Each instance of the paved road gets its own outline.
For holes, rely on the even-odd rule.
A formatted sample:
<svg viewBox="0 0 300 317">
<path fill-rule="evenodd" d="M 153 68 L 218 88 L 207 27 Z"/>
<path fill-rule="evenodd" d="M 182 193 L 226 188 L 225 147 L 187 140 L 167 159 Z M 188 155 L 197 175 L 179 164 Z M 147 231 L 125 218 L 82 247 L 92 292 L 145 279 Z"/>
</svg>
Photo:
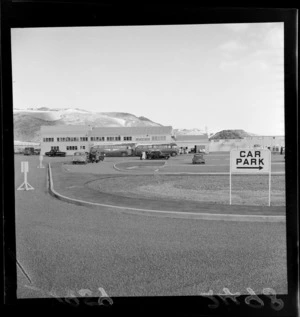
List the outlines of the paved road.
<svg viewBox="0 0 300 317">
<path fill-rule="evenodd" d="M 137 157 L 106 157 L 103 162 L 96 164 L 88 164 L 84 166 L 72 165 L 72 157 L 60 158 L 45 158 L 46 161 L 54 162 L 59 161 L 69 164 L 68 169 L 72 172 L 84 173 L 107 174 L 109 173 L 114 174 L 152 174 L 156 171 L 161 174 L 176 173 L 180 172 L 183 173 L 229 173 L 229 154 L 209 154 L 205 156 L 206 160 L 206 165 L 194 165 L 191 163 L 193 155 L 189 154 L 190 155 L 181 155 L 176 157 L 172 157 L 168 160 L 155 160 L 147 161 L 149 160 L 142 161 Z M 272 173 L 285 173 L 285 162 L 282 155 L 272 155 L 272 165 L 271 169 Z M 149 164 L 154 165 L 152 168 Z"/>
<path fill-rule="evenodd" d="M 65 203 L 52 198 L 47 192 L 46 183 L 46 169 L 36 169 L 38 157 L 28 157 L 30 172 L 27 180 L 36 189 L 32 191 L 16 191 L 16 211 L 17 257 L 30 280 L 18 268 L 18 297 L 50 297 L 49 293 L 62 297 L 73 293 L 79 297 L 78 291 L 85 289 L 91 290 L 93 296 L 99 296 L 98 288 L 103 288 L 109 296 L 195 295 L 212 290 L 215 294 L 220 293 L 226 287 L 232 292 L 247 294 L 246 288 L 250 287 L 257 293 L 261 293 L 263 288 L 271 287 L 278 293 L 284 294 L 287 290 L 286 277 L 286 258 L 285 223 L 253 223 L 210 221 L 182 219 L 162 218 L 154 216 L 134 215 L 119 213 L 103 208 L 96 210 Z M 20 162 L 24 157 L 16 155 L 16 189 L 21 183 Z"/>
<path fill-rule="evenodd" d="M 192 164 L 192 159 L 193 155 L 180 155 L 176 157 L 171 157 L 168 161 L 160 160 L 154 162 L 160 162 L 165 163 L 163 167 L 152 168 L 160 173 L 179 173 L 177 172 L 186 173 L 229 173 L 229 154 L 217 154 L 219 155 L 211 154 L 205 155 L 206 164 Z M 272 173 L 284 173 L 285 169 L 285 163 L 284 159 L 282 155 L 272 155 L 272 162 L 271 169 Z M 123 171 L 128 171 L 128 167 L 130 173 L 134 172 L 133 168 L 134 164 L 133 162 L 136 161 L 136 164 L 140 164 L 141 161 L 135 158 L 127 158 L 128 163 L 124 162 L 118 163 L 117 162 L 116 167 Z M 140 167 L 136 172 L 146 171 L 148 167 Z M 146 166 L 148 162 L 152 163 L 154 161 L 142 161 Z"/>
</svg>

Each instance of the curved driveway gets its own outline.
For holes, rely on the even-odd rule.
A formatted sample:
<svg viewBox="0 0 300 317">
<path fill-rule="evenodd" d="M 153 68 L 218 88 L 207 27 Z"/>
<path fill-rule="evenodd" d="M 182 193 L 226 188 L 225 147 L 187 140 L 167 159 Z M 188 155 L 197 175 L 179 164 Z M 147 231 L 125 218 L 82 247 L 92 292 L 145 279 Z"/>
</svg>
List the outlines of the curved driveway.
<svg viewBox="0 0 300 317">
<path fill-rule="evenodd" d="M 35 189 L 31 191 L 16 191 L 16 211 L 17 257 L 30 280 L 18 269 L 18 297 L 29 297 L 78 296 L 84 290 L 89 290 L 92 296 L 99 297 L 99 288 L 103 288 L 109 296 L 150 296 L 195 295 L 212 290 L 214 294 L 223 293 L 223 288 L 227 288 L 232 292 L 247 294 L 246 288 L 252 288 L 257 294 L 261 294 L 263 288 L 273 288 L 277 294 L 283 294 L 287 292 L 286 275 L 286 238 L 285 223 L 253 223 L 163 218 L 112 212 L 107 208 L 92 209 L 63 202 L 50 196 L 47 191 L 46 169 L 37 169 L 38 158 L 34 157 L 16 157 L 15 189 L 21 184 L 20 160 L 29 161 L 29 170 L 28 181 Z M 57 159 L 48 159 L 52 162 Z"/>
<path fill-rule="evenodd" d="M 217 204 L 191 201 L 186 200 L 178 201 L 180 200 L 140 198 L 137 196 L 132 198 L 117 194 L 104 192 L 91 188 L 88 184 L 98 180 L 102 180 L 121 177 L 128 175 L 152 175 L 163 174 L 174 175 L 174 173 L 166 173 L 165 171 L 168 166 L 176 168 L 177 173 L 181 173 L 182 168 L 177 166 L 186 164 L 189 168 L 191 167 L 198 171 L 206 167 L 202 165 L 192 165 L 189 161 L 192 156 L 184 156 L 169 159 L 168 161 L 162 160 L 149 160 L 141 161 L 138 157 L 128 158 L 106 158 L 104 162 L 97 164 L 90 164 L 83 166 L 75 166 L 71 164 L 62 165 L 53 164 L 54 187 L 58 198 L 62 195 L 77 201 L 81 205 L 90 205 L 115 206 L 118 210 L 122 209 L 133 212 L 144 212 L 156 211 L 165 212 L 165 215 L 172 215 L 178 217 L 185 217 L 206 219 L 252 221 L 285 221 L 285 206 L 254 206 Z M 222 172 L 226 173 L 223 165 L 221 164 L 224 159 L 228 158 L 227 154 L 223 155 L 212 155 L 206 159 L 209 162 L 215 160 Z M 281 157 L 276 156 L 277 161 L 274 165 L 282 168 Z M 241 217 L 227 217 L 223 214 L 240 215 L 244 215 Z M 208 171 L 212 171 L 212 166 L 207 164 Z M 209 216 L 209 214 L 219 214 L 219 216 Z M 63 197 L 62 200 L 69 200 Z"/>
</svg>

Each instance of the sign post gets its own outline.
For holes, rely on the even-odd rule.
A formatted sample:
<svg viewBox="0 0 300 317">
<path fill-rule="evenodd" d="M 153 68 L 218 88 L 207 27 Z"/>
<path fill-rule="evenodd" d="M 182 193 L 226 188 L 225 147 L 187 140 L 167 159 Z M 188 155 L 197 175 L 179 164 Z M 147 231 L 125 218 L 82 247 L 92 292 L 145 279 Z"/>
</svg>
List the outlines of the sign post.
<svg viewBox="0 0 300 317">
<path fill-rule="evenodd" d="M 269 195 L 268 204 L 270 207 L 271 199 L 271 151 L 266 149 L 247 149 L 235 149 L 231 150 L 230 155 L 230 206 L 231 204 L 231 191 L 232 187 L 231 184 L 232 180 L 231 173 L 242 174 L 262 174 L 269 173 Z"/>
<path fill-rule="evenodd" d="M 28 161 L 22 161 L 21 164 L 21 172 L 24 173 L 24 182 L 19 186 L 17 190 L 31 190 L 35 189 L 27 182 L 27 174 L 29 170 L 28 163 Z"/>
<path fill-rule="evenodd" d="M 42 163 L 43 159 L 43 155 L 41 153 L 39 156 L 39 162 L 40 162 L 39 166 L 36 167 L 38 168 L 45 168 Z"/>
<path fill-rule="evenodd" d="M 232 190 L 232 178 L 231 173 L 232 175 L 231 166 L 231 151 L 230 154 L 230 206 L 232 202 L 231 192 Z"/>
</svg>

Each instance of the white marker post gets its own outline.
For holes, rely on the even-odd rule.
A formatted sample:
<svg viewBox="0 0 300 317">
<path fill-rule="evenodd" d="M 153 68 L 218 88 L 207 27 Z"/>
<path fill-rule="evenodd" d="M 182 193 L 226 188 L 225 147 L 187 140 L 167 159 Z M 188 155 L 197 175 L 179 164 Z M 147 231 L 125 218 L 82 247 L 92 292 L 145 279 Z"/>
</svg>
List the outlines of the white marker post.
<svg viewBox="0 0 300 317">
<path fill-rule="evenodd" d="M 43 155 L 41 153 L 39 156 L 39 162 L 40 162 L 39 166 L 36 167 L 38 168 L 45 168 L 42 164 L 43 159 Z"/>
<path fill-rule="evenodd" d="M 17 190 L 31 190 L 35 189 L 27 182 L 27 174 L 29 170 L 28 163 L 28 161 L 22 161 L 21 164 L 21 172 L 24 173 L 24 181 L 19 187 Z"/>
<path fill-rule="evenodd" d="M 268 204 L 270 207 L 271 199 L 271 151 L 267 149 L 252 149 L 246 148 L 248 149 L 235 149 L 231 150 L 230 155 L 230 206 L 231 204 L 231 191 L 232 187 L 231 184 L 232 180 L 231 173 L 242 174 L 262 174 L 269 173 L 269 195 Z"/>
</svg>

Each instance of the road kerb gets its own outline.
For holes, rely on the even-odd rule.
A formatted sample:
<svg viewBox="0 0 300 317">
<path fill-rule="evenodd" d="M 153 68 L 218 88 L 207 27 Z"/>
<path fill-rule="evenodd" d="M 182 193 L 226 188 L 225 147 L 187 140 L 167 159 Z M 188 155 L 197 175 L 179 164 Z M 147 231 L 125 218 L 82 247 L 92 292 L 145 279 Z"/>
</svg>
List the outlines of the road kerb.
<svg viewBox="0 0 300 317">
<path fill-rule="evenodd" d="M 54 189 L 51 166 L 49 162 L 48 168 L 49 182 L 49 193 L 56 198 L 60 200 L 82 206 L 93 207 L 100 207 L 111 208 L 122 212 L 134 214 L 155 215 L 165 217 L 179 218 L 192 219 L 213 220 L 226 221 L 236 221 L 259 222 L 286 222 L 286 216 L 278 216 L 256 215 L 223 214 L 201 213 L 171 211 L 144 209 L 122 206 L 118 206 L 98 203 L 81 200 L 76 199 L 65 196 L 55 191 Z"/>
</svg>

